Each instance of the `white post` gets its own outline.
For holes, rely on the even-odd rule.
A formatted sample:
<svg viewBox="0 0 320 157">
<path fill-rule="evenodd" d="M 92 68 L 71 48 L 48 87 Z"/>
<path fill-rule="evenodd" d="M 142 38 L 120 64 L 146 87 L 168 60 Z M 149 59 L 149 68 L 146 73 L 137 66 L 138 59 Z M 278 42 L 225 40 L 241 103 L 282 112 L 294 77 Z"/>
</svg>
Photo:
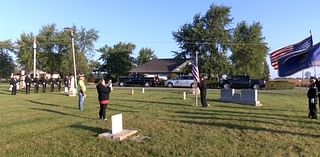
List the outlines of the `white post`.
<svg viewBox="0 0 320 157">
<path fill-rule="evenodd" d="M 186 92 L 183 92 L 183 100 L 186 100 Z"/>
<path fill-rule="evenodd" d="M 131 90 L 131 95 L 134 95 L 134 89 Z"/>
<path fill-rule="evenodd" d="M 36 47 L 37 49 L 36 40 L 36 35 L 34 38 L 33 47 L 34 52 L 33 56 L 34 54 L 33 59 L 33 78 L 35 78 L 37 73 L 36 68 Z"/>
<path fill-rule="evenodd" d="M 142 93 L 145 93 L 145 89 L 143 87 L 142 89 Z"/>
<path fill-rule="evenodd" d="M 72 42 L 72 46 L 73 60 L 74 71 L 75 85 L 76 90 L 77 88 L 77 79 L 76 66 L 75 55 L 74 40 L 74 36 L 73 29 L 71 29 L 71 34 Z"/>
</svg>

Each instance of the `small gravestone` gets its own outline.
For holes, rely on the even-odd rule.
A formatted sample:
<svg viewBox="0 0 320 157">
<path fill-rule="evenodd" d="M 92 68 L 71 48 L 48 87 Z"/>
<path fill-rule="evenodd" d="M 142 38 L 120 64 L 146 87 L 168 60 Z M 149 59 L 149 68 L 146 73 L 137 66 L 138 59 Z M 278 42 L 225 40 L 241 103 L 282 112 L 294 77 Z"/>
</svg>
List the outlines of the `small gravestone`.
<svg viewBox="0 0 320 157">
<path fill-rule="evenodd" d="M 183 100 L 186 100 L 186 92 L 183 92 Z"/>
<path fill-rule="evenodd" d="M 145 89 L 143 87 L 142 89 L 142 93 L 145 93 Z"/>
<path fill-rule="evenodd" d="M 114 115 L 111 117 L 112 123 L 112 134 L 116 134 L 122 131 L 123 131 L 122 120 L 122 114 L 116 114 L 118 115 Z"/>
<path fill-rule="evenodd" d="M 134 89 L 131 90 L 131 95 L 134 95 Z"/>
<path fill-rule="evenodd" d="M 131 130 L 123 129 L 122 120 L 122 114 L 116 114 L 118 115 L 114 115 L 111 117 L 112 123 L 112 130 L 111 132 L 107 132 L 99 134 L 98 136 L 99 138 L 103 138 L 104 137 L 113 139 L 117 140 L 121 140 L 120 141 L 138 132 L 138 130 Z"/>
</svg>

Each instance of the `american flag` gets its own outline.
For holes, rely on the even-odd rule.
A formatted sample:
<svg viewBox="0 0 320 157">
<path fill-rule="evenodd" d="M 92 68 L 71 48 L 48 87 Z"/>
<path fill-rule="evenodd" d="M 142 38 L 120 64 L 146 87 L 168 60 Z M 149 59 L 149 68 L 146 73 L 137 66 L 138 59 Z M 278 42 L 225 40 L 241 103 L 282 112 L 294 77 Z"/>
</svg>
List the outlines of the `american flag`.
<svg viewBox="0 0 320 157">
<path fill-rule="evenodd" d="M 192 62 L 192 74 L 194 79 L 198 84 L 200 82 L 199 71 L 198 66 L 195 59 L 193 59 Z"/>
<path fill-rule="evenodd" d="M 278 61 L 280 58 L 286 55 L 286 56 L 292 53 L 293 52 L 298 51 L 304 49 L 306 49 L 313 45 L 313 43 L 312 36 L 311 36 L 297 43 L 281 48 L 269 54 L 269 55 L 271 62 L 272 66 L 276 71 L 279 68 Z"/>
</svg>

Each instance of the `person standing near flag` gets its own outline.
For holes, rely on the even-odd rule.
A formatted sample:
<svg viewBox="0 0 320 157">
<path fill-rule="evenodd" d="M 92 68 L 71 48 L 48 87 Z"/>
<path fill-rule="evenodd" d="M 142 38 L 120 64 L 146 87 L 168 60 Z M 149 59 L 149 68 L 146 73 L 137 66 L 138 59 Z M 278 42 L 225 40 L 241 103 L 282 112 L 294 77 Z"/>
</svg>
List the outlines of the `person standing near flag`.
<svg viewBox="0 0 320 157">
<path fill-rule="evenodd" d="M 308 97 L 309 111 L 308 118 L 315 119 L 317 119 L 317 110 L 316 106 L 317 100 L 316 101 L 317 97 L 316 80 L 315 78 L 311 77 L 310 80 L 310 84 L 307 95 Z"/>
<path fill-rule="evenodd" d="M 202 75 L 200 79 L 200 82 L 198 83 L 198 87 L 200 90 L 200 96 L 202 107 L 208 107 L 209 105 L 209 103 L 208 105 L 206 99 L 207 89 L 207 85 L 206 81 L 208 77 L 206 75 Z"/>
</svg>

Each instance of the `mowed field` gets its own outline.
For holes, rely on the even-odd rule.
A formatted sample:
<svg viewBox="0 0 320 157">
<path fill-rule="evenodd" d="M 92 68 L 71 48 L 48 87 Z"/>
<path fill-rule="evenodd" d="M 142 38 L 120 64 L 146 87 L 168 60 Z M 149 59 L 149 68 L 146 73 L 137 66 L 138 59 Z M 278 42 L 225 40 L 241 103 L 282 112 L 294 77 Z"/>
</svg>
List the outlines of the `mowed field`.
<svg viewBox="0 0 320 157">
<path fill-rule="evenodd" d="M 108 121 L 102 121 L 98 119 L 98 112 L 99 108 L 96 91 L 94 87 L 88 89 L 88 95 L 85 101 L 84 112 L 79 112 L 77 108 L 77 97 L 69 97 L 57 92 L 52 92 L 26 95 L 20 91 L 16 96 L 11 96 L 7 86 L 1 85 L 0 90 L 0 156 L 95 156 L 185 156 L 244 156 L 320 156 L 320 120 L 311 120 L 307 118 L 308 108 L 305 88 L 286 91 L 259 91 L 259 99 L 262 103 L 263 107 L 257 107 L 228 103 L 219 102 L 220 90 L 208 90 L 208 101 L 211 106 L 204 109 L 194 106 L 194 96 L 189 93 L 186 100 L 182 100 L 184 90 L 189 92 L 190 89 L 175 90 L 146 88 L 144 95 L 139 88 L 135 88 L 135 95 L 131 95 L 131 88 L 115 88 L 112 93 L 108 112 Z M 134 136 L 121 142 L 108 139 L 97 138 L 97 134 L 111 129 L 111 120 L 110 116 L 122 112 L 124 128 L 129 129 L 139 129 L 138 133 Z"/>
</svg>

